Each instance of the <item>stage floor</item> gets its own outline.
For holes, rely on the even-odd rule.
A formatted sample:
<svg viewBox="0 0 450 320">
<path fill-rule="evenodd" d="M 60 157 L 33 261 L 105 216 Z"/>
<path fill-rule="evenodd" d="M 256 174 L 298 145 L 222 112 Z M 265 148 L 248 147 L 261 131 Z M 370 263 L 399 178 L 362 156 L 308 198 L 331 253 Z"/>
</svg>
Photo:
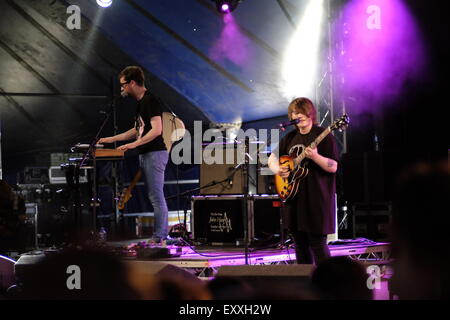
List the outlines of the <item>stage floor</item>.
<svg viewBox="0 0 450 320">
<path fill-rule="evenodd" d="M 220 246 L 174 246 L 168 245 L 167 247 L 174 256 L 169 258 L 153 258 L 147 260 L 170 264 L 187 270 L 202 278 L 213 277 L 221 266 L 236 265 L 261 265 L 290 264 L 295 263 L 295 253 L 294 248 L 288 246 L 269 248 L 263 248 L 249 247 L 247 255 L 244 247 Z M 376 242 L 365 239 L 363 241 L 341 240 L 329 245 L 331 256 L 348 256 L 353 259 L 357 260 L 369 265 L 377 264 L 382 265 L 389 264 L 390 260 L 390 244 L 385 242 Z M 134 240 L 118 242 L 110 242 L 109 245 L 125 247 L 134 243 L 145 241 L 145 239 Z M 138 258 L 131 256 L 125 258 L 128 260 Z"/>
</svg>

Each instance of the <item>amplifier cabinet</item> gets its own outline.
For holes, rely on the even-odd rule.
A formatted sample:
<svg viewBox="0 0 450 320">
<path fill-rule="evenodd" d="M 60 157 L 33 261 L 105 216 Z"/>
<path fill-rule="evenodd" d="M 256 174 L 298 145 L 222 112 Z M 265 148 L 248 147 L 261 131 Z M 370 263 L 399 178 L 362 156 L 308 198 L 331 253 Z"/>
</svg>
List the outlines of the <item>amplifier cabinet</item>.
<svg viewBox="0 0 450 320">
<path fill-rule="evenodd" d="M 254 240 L 264 240 L 271 237 L 276 234 L 281 235 L 281 218 L 282 202 L 278 195 L 256 195 L 252 197 L 252 213 L 253 215 L 251 219 L 253 233 L 252 234 Z"/>
<path fill-rule="evenodd" d="M 247 178 L 249 193 L 256 193 L 256 164 L 249 164 L 247 173 L 244 173 L 242 162 L 239 155 L 240 148 L 239 150 L 235 144 L 222 144 L 220 149 L 213 149 L 208 153 L 203 150 L 204 158 L 200 166 L 200 186 L 202 187 L 199 194 L 206 195 L 241 195 L 245 193 L 244 183 Z M 214 183 L 215 182 L 222 182 L 205 188 L 203 187 Z"/>
<path fill-rule="evenodd" d="M 275 187 L 274 175 L 270 169 L 266 166 L 260 166 L 259 164 L 258 168 L 257 183 L 257 193 L 260 194 L 265 194 L 276 195 L 277 193 Z"/>
<path fill-rule="evenodd" d="M 191 213 L 192 229 L 192 233 L 194 241 L 207 244 L 214 245 L 234 244 L 239 245 L 243 244 L 244 238 L 244 223 L 247 225 L 247 239 L 249 243 L 262 238 L 267 238 L 275 234 L 280 232 L 280 216 L 281 202 L 278 196 L 259 196 L 249 195 L 247 203 L 247 221 L 245 222 L 243 213 L 244 199 L 244 195 L 227 196 L 229 195 L 210 195 L 208 196 L 196 196 L 192 197 L 192 208 Z"/>
</svg>

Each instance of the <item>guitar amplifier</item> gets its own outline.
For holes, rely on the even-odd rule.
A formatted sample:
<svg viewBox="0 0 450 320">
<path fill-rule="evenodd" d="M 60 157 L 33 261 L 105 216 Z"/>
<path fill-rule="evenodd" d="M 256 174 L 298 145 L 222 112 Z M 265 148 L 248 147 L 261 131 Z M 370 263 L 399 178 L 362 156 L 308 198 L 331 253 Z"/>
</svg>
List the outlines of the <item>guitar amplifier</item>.
<svg viewBox="0 0 450 320">
<path fill-rule="evenodd" d="M 257 193 L 260 194 L 277 194 L 274 181 L 274 175 L 272 171 L 266 166 L 258 166 L 257 188 Z"/>
<path fill-rule="evenodd" d="M 247 175 L 244 174 L 243 167 L 239 161 L 238 152 L 239 150 L 235 144 L 225 143 L 214 149 L 211 149 L 210 155 L 205 157 L 200 166 L 200 186 L 202 187 L 215 182 L 223 181 L 222 183 L 213 185 L 207 188 L 203 188 L 200 190 L 200 194 L 205 195 L 238 195 L 244 193 L 244 179 L 248 179 L 249 193 L 256 193 L 256 165 L 248 165 L 248 171 Z M 219 148 L 222 153 L 217 152 Z M 202 152 L 202 154 L 206 154 L 206 152 Z"/>
</svg>

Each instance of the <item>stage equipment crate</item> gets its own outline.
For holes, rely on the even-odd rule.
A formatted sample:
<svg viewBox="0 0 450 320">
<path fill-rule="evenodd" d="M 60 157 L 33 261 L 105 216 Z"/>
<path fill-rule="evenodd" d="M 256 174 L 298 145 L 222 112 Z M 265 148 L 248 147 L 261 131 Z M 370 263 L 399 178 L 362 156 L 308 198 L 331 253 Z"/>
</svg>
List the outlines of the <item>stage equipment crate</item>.
<svg viewBox="0 0 450 320">
<path fill-rule="evenodd" d="M 244 204 L 244 195 L 210 195 L 208 196 L 196 196 L 192 197 L 191 209 L 192 233 L 194 241 L 205 244 L 216 245 L 234 244 L 238 246 L 244 244 L 244 216 L 243 212 Z M 247 210 L 248 214 L 246 223 L 248 230 L 247 234 L 249 243 L 259 240 L 264 240 L 280 233 L 281 201 L 277 195 L 249 195 L 247 202 Z"/>
</svg>

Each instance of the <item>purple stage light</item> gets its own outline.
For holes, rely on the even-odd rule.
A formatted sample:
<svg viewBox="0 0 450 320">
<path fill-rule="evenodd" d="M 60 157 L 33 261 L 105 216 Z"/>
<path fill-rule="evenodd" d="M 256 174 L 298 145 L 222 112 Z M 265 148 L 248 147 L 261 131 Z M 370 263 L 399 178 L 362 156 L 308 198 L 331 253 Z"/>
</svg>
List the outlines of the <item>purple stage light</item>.
<svg viewBox="0 0 450 320">
<path fill-rule="evenodd" d="M 335 31 L 343 33 L 345 39 L 342 58 L 337 67 L 345 81 L 344 95 L 350 97 L 359 96 L 364 103 L 360 103 L 362 111 L 371 111 L 379 109 L 379 106 L 398 98 L 402 92 L 405 83 L 419 79 L 423 73 L 426 56 L 420 30 L 405 4 L 400 0 L 354 0 L 347 3 L 343 12 L 343 23 Z"/>
<path fill-rule="evenodd" d="M 230 61 L 237 66 L 244 68 L 248 64 L 251 55 L 249 42 L 247 37 L 242 34 L 238 25 L 232 14 L 225 14 L 223 17 L 224 27 L 219 38 L 210 49 L 209 56 L 215 61 L 221 63 L 226 60 Z"/>
<path fill-rule="evenodd" d="M 226 14 L 233 12 L 239 4 L 240 0 L 211 0 L 216 2 L 216 8 L 219 13 Z"/>
</svg>

